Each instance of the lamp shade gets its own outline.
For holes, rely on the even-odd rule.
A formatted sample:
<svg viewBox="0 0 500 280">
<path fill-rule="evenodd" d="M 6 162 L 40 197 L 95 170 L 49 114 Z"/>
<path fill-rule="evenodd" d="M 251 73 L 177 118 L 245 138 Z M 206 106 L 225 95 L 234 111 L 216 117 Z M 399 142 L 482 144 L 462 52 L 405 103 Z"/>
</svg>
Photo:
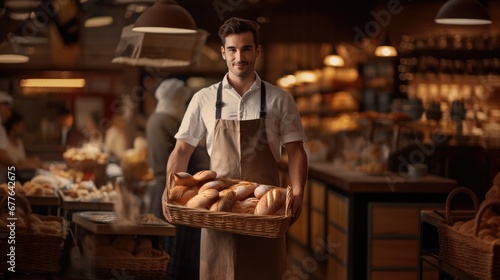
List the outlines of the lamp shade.
<svg viewBox="0 0 500 280">
<path fill-rule="evenodd" d="M 330 54 L 325 57 L 323 63 L 328 66 L 340 67 L 344 66 L 344 61 L 343 57 L 339 55 L 336 51 L 336 50 L 335 46 L 333 46 L 331 51 Z"/>
<path fill-rule="evenodd" d="M 29 61 L 29 57 L 25 54 L 25 52 L 23 48 L 17 45 L 13 45 L 10 41 L 11 40 L 5 40 L 0 46 L 0 64 L 8 64 L 21 63 L 25 63 Z"/>
<path fill-rule="evenodd" d="M 196 33 L 196 24 L 192 16 L 183 8 L 174 1 L 172 0 L 159 0 L 146 9 L 137 19 L 132 30 L 137 32 L 154 33 L 176 33 L 180 34 L 191 33 Z"/>
<path fill-rule="evenodd" d="M 482 4 L 475 0 L 449 0 L 441 7 L 436 16 L 435 22 L 441 24 L 466 25 L 480 25 L 491 24 L 492 22 L 486 9 Z"/>
<path fill-rule="evenodd" d="M 388 34 L 386 34 L 383 38 L 383 39 L 380 43 L 376 48 L 375 51 L 375 55 L 379 57 L 392 57 L 397 56 L 397 51 L 395 47 L 393 46 L 391 42 Z"/>
</svg>

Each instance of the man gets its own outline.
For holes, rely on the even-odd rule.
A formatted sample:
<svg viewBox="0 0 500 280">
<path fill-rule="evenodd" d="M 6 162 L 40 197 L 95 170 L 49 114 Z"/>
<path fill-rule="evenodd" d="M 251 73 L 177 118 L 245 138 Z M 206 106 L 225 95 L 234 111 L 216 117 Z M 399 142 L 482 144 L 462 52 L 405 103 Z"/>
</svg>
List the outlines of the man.
<svg viewBox="0 0 500 280">
<path fill-rule="evenodd" d="M 0 175 L 0 183 L 5 183 L 7 180 L 7 168 L 15 165 L 14 161 L 11 159 L 7 153 L 8 137 L 4 125 L 7 119 L 11 116 L 12 112 L 12 108 L 11 107 L 13 103 L 13 98 L 6 92 L 0 90 L 0 121 L 3 125 L 0 125 L 0 168 L 2 169 L 2 173 Z M 15 171 L 14 169 L 9 171 Z"/>
<path fill-rule="evenodd" d="M 166 167 L 168 159 L 176 143 L 175 135 L 178 130 L 186 109 L 187 101 L 191 96 L 190 90 L 185 86 L 183 81 L 173 78 L 163 81 L 158 87 L 155 92 L 155 96 L 158 102 L 154 113 L 150 115 L 147 121 L 146 131 L 146 135 L 148 143 L 148 160 L 150 165 L 153 170 L 155 179 L 155 184 L 151 193 L 151 212 L 160 217 L 162 216 L 162 208 L 161 197 L 167 181 L 166 174 Z M 200 229 L 180 225 L 176 225 L 175 237 L 166 237 L 164 249 L 168 252 L 171 258 L 167 270 L 167 279 L 174 279 L 197 280 L 199 276 L 199 259 Z M 191 157 L 187 171 L 193 174 L 201 170 L 208 169 L 210 164 L 210 160 L 205 148 L 197 147 Z"/>
<path fill-rule="evenodd" d="M 278 164 L 283 144 L 287 151 L 290 180 L 293 191 L 292 210 L 292 223 L 296 221 L 301 212 L 304 187 L 307 177 L 308 166 L 303 144 L 306 138 L 295 103 L 291 95 L 275 86 L 261 80 L 255 71 L 255 64 L 261 53 L 257 23 L 245 19 L 231 18 L 220 27 L 219 34 L 222 40 L 221 52 L 229 70 L 222 82 L 201 90 L 193 96 L 176 136 L 177 142 L 167 164 L 167 173 L 185 171 L 191 154 L 200 139 L 206 136 L 208 153 L 211 157 L 211 169 L 217 172 L 218 176 L 258 182 L 265 184 L 280 185 Z M 260 279 L 282 279 L 286 264 L 286 251 L 284 238 L 263 238 L 247 236 L 207 229 L 202 229 L 200 255 L 200 279 Z"/>
<path fill-rule="evenodd" d="M 65 107 L 60 107 L 58 114 L 58 121 L 60 128 L 60 139 L 61 143 L 65 148 L 72 147 L 79 147 L 83 145 L 87 140 L 84 134 L 75 126 L 73 114 Z"/>
</svg>

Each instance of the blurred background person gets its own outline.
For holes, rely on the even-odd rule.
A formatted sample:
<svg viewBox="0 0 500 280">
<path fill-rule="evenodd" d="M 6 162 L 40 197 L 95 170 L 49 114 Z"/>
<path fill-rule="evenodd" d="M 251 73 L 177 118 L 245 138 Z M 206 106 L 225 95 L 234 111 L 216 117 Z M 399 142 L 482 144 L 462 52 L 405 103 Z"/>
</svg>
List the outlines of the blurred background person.
<svg viewBox="0 0 500 280">
<path fill-rule="evenodd" d="M 72 147 L 79 147 L 83 145 L 87 140 L 85 136 L 76 126 L 74 121 L 74 117 L 71 111 L 64 107 L 60 107 L 58 114 L 58 122 L 60 129 L 60 142 L 65 148 Z"/>
<path fill-rule="evenodd" d="M 7 171 L 6 173 L 8 167 L 14 166 L 14 163 L 7 153 L 8 137 L 4 125 L 6 121 L 12 114 L 12 110 L 13 98 L 6 92 L 0 90 L 0 121 L 3 125 L 0 125 L 0 167 L 2 171 L 0 174 L 0 183 L 5 183 L 7 180 Z"/>
<path fill-rule="evenodd" d="M 5 128 L 8 140 L 6 150 L 7 154 L 16 166 L 16 179 L 23 183 L 33 177 L 36 170 L 42 164 L 38 156 L 27 156 L 25 151 L 23 139 L 22 139 L 25 129 L 24 119 L 20 113 L 14 110 L 5 123 Z"/>
<path fill-rule="evenodd" d="M 110 155 L 115 157 L 119 161 L 124 151 L 129 148 L 129 141 L 127 136 L 126 127 L 126 122 L 124 117 L 122 113 L 118 112 L 112 115 L 111 120 L 111 126 L 106 130 L 104 138 L 104 143 L 107 151 Z"/>
<path fill-rule="evenodd" d="M 184 82 L 178 79 L 171 78 L 164 81 L 159 85 L 155 92 L 157 103 L 155 110 L 148 118 L 146 129 L 146 133 L 148 144 L 148 160 L 150 165 L 154 172 L 155 184 L 151 193 L 151 210 L 157 217 L 163 217 L 162 206 L 162 196 L 166 183 L 167 178 L 166 169 L 168 159 L 176 143 L 174 136 L 177 132 L 187 107 L 187 101 L 191 96 L 191 92 L 184 84 Z M 184 226 L 176 225 L 176 233 L 175 237 L 166 237 L 165 250 L 170 254 L 171 258 L 167 270 L 167 279 L 199 279 L 199 257 L 200 229 Z M 210 160 L 205 148 L 199 147 L 195 149 L 189 163 L 188 172 L 192 174 L 205 169 L 209 169 L 210 164 Z"/>
<path fill-rule="evenodd" d="M 84 125 L 84 128 L 82 132 L 88 140 L 91 143 L 95 146 L 100 148 L 104 148 L 104 135 L 102 131 L 99 127 L 98 124 L 99 122 L 98 115 L 93 113 L 86 118 Z"/>
</svg>

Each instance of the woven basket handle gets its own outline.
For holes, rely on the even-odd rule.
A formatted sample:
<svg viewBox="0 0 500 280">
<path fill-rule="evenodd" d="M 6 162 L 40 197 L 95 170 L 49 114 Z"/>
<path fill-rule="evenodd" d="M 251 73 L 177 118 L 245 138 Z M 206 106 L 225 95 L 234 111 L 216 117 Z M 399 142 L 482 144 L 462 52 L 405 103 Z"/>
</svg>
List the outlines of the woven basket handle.
<svg viewBox="0 0 500 280">
<path fill-rule="evenodd" d="M 460 194 L 458 193 L 463 193 L 467 194 L 472 201 L 474 205 L 474 210 L 477 212 L 479 205 L 478 199 L 474 192 L 469 189 L 469 188 L 464 187 L 460 187 L 455 189 L 449 193 L 447 199 L 446 198 L 445 211 L 446 223 L 450 226 L 453 222 L 451 215 L 451 204 L 455 195 Z"/>
<path fill-rule="evenodd" d="M 483 203 L 479 209 L 475 217 L 474 224 L 474 236 L 478 236 L 480 226 L 482 219 L 483 214 L 490 208 L 495 206 L 500 207 L 500 200 L 491 200 L 491 201 Z"/>
<path fill-rule="evenodd" d="M 292 211 L 291 207 L 293 196 L 293 191 L 291 186 L 287 186 L 287 190 L 285 206 L 285 217 L 291 217 L 292 215 Z"/>
</svg>

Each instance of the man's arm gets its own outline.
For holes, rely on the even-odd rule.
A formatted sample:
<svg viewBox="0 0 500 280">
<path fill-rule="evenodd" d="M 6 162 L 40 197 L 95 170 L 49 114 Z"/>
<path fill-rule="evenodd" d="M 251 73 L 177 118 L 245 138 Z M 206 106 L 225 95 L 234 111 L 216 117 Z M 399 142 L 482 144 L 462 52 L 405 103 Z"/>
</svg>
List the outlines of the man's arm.
<svg viewBox="0 0 500 280">
<path fill-rule="evenodd" d="M 192 146 L 189 144 L 181 140 L 177 140 L 174 149 L 170 155 L 166 168 L 166 180 L 167 184 L 164 191 L 162 198 L 162 203 L 163 211 L 165 214 L 165 205 L 163 202 L 166 201 L 167 195 L 167 190 L 170 178 L 170 174 L 177 172 L 186 172 L 190 158 L 193 152 L 196 147 Z"/>
<path fill-rule="evenodd" d="M 304 190 L 308 175 L 308 162 L 306 153 L 304 149 L 302 140 L 285 144 L 285 146 L 288 156 L 288 171 L 293 192 L 292 209 L 292 218 L 291 225 L 298 219 L 300 215 L 302 210 L 302 206 Z"/>
</svg>

